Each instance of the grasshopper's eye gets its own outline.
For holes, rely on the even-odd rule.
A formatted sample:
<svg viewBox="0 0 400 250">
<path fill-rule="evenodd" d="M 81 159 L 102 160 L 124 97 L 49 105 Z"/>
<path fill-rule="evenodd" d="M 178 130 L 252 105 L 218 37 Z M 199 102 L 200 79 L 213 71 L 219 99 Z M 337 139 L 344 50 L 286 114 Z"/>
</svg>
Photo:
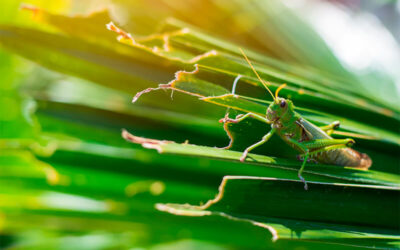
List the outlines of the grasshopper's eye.
<svg viewBox="0 0 400 250">
<path fill-rule="evenodd" d="M 280 104 L 280 107 L 284 108 L 286 105 L 286 101 L 284 100 L 282 100 Z"/>
</svg>

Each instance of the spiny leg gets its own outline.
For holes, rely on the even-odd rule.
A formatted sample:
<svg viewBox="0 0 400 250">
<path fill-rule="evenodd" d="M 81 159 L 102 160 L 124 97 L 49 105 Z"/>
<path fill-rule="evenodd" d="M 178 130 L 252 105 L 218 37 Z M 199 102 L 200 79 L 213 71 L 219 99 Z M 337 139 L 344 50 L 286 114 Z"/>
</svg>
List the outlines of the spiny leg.
<svg viewBox="0 0 400 250">
<path fill-rule="evenodd" d="M 303 163 L 299 171 L 298 172 L 298 176 L 302 182 L 306 185 L 304 187 L 307 191 L 308 187 L 307 184 L 305 180 L 302 176 L 302 173 L 306 164 L 308 157 L 310 156 L 310 150 L 317 149 L 311 152 L 313 154 L 314 154 L 325 151 L 343 147 L 350 146 L 355 143 L 353 139 L 318 139 L 311 141 L 307 141 L 299 143 L 296 140 L 290 139 L 290 141 L 298 146 L 305 152 L 304 154 L 304 158 Z"/>
<path fill-rule="evenodd" d="M 316 149 L 320 149 L 328 146 L 341 145 L 351 146 L 356 142 L 352 139 L 348 139 L 318 139 L 309 141 L 305 141 L 301 143 L 304 146 L 308 149 L 311 150 Z"/>
<path fill-rule="evenodd" d="M 340 122 L 339 121 L 335 121 L 330 124 L 325 126 L 318 127 L 329 135 L 331 135 L 335 129 L 338 129 L 340 125 Z"/>
<path fill-rule="evenodd" d="M 274 134 L 275 130 L 276 129 L 271 129 L 271 131 L 265 135 L 263 136 L 262 140 L 252 145 L 247 148 L 246 148 L 241 157 L 240 160 L 242 163 L 246 158 L 248 153 L 255 148 L 263 144 L 268 141 L 273 134 Z"/>
<path fill-rule="evenodd" d="M 344 144 L 336 144 L 338 145 L 333 145 L 324 147 L 317 150 L 314 150 L 310 152 L 309 156 L 313 157 L 312 156 L 317 154 L 318 154 L 318 153 L 332 150 L 345 148 L 348 146 Z"/>
</svg>

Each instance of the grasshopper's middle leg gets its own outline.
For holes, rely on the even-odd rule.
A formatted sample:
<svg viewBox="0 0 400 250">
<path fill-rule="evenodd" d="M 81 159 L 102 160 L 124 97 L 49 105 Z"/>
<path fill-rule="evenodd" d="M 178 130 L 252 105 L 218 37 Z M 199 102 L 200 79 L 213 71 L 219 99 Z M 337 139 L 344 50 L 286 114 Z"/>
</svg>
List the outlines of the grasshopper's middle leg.
<svg viewBox="0 0 400 250">
<path fill-rule="evenodd" d="M 321 129 L 329 135 L 331 135 L 335 129 L 338 129 L 340 125 L 340 122 L 339 121 L 335 121 L 330 124 L 325 126 L 318 127 Z"/>
<path fill-rule="evenodd" d="M 252 145 L 247 148 L 246 148 L 241 157 L 240 160 L 242 163 L 246 158 L 248 153 L 255 148 L 263 144 L 268 141 L 273 134 L 274 134 L 275 130 L 276 129 L 271 129 L 270 133 L 269 131 L 265 136 L 263 136 L 262 140 Z"/>
</svg>

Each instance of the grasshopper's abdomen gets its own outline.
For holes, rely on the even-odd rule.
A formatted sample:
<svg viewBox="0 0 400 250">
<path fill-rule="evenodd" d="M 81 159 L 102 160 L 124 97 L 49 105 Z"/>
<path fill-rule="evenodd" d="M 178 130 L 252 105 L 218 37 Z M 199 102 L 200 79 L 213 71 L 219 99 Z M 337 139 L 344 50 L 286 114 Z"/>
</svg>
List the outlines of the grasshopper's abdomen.
<svg viewBox="0 0 400 250">
<path fill-rule="evenodd" d="M 357 151 L 353 149 L 349 148 L 340 148 L 342 149 L 337 149 L 321 152 L 311 157 L 321 163 L 328 164 L 353 167 L 367 170 L 372 165 L 372 161 L 368 155 Z"/>
</svg>

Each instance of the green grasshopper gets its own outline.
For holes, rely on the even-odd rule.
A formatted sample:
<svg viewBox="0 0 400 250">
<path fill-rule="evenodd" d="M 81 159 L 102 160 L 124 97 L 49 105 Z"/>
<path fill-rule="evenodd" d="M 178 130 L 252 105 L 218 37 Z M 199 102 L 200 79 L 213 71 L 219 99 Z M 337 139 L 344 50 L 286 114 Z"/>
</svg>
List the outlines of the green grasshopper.
<svg viewBox="0 0 400 250">
<path fill-rule="evenodd" d="M 298 172 L 298 176 L 305 186 L 308 190 L 306 180 L 301 176 L 308 159 L 314 160 L 320 163 L 344 166 L 348 166 L 367 170 L 371 166 L 372 161 L 368 155 L 349 148 L 356 142 L 352 139 L 335 139 L 330 136 L 334 130 L 338 128 L 340 123 L 338 121 L 326 126 L 318 127 L 305 119 L 301 117 L 301 115 L 294 111 L 294 106 L 292 101 L 278 96 L 280 90 L 284 88 L 286 84 L 281 85 L 276 91 L 274 96 L 268 86 L 261 78 L 241 48 L 240 50 L 244 57 L 259 80 L 271 95 L 273 99 L 267 110 L 265 117 L 259 115 L 254 113 L 249 113 L 242 115 L 238 115 L 234 120 L 227 116 L 219 121 L 225 125 L 229 123 L 237 123 L 249 117 L 256 119 L 271 125 L 272 129 L 258 142 L 246 148 L 239 161 L 244 161 L 250 151 L 263 144 L 269 140 L 273 134 L 276 134 L 291 147 L 300 152 L 303 158 L 303 162 Z M 224 127 L 229 137 L 231 137 L 227 126 Z M 231 144 L 225 148 L 230 148 Z"/>
</svg>

